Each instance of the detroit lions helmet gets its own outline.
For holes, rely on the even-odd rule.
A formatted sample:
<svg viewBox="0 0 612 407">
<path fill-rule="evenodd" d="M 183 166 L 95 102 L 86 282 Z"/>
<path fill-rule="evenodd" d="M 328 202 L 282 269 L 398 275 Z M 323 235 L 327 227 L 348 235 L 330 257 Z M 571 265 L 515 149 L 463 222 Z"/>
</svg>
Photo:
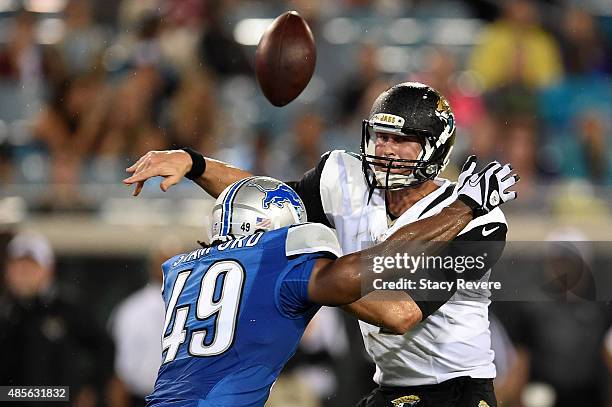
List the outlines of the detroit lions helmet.
<svg viewBox="0 0 612 407">
<path fill-rule="evenodd" d="M 433 88 L 417 82 L 406 82 L 394 86 L 379 95 L 373 104 L 368 120 L 363 121 L 362 132 L 361 155 L 364 174 L 371 189 L 399 189 L 414 186 L 436 177 L 446 165 L 455 140 L 455 124 L 454 115 L 447 100 Z M 382 157 L 375 154 L 376 133 L 388 133 L 403 136 L 418 136 L 422 149 L 416 160 Z"/>
<path fill-rule="evenodd" d="M 306 222 L 307 218 L 305 206 L 295 191 L 285 183 L 269 177 L 256 176 L 243 179 L 232 184 L 225 189 L 217 199 L 213 208 L 211 242 L 220 241 L 226 241 L 237 237 L 251 235 L 259 231 L 268 231 L 300 223 Z"/>
</svg>

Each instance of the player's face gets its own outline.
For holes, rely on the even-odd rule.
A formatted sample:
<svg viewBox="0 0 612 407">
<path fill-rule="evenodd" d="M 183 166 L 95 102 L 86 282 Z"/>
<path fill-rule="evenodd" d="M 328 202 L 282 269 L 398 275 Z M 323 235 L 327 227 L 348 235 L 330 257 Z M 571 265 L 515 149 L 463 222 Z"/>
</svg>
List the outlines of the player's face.
<svg viewBox="0 0 612 407">
<path fill-rule="evenodd" d="M 377 131 L 375 141 L 375 155 L 378 156 L 393 159 L 401 159 L 416 160 L 421 152 L 422 148 L 418 137 L 413 135 L 403 136 L 388 133 L 378 132 Z M 390 173 L 405 173 L 410 171 L 396 169 L 392 169 Z"/>
<path fill-rule="evenodd" d="M 7 284 L 7 288 L 16 296 L 22 298 L 31 298 L 41 291 L 49 280 L 51 271 L 43 267 L 28 257 L 10 260 L 7 264 L 5 278 Z"/>
</svg>

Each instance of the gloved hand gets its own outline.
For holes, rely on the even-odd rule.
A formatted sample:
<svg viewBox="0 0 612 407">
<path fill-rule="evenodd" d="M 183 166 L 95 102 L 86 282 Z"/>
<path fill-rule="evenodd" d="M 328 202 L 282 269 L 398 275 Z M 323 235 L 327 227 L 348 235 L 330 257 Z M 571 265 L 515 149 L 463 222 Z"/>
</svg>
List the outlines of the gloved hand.
<svg viewBox="0 0 612 407">
<path fill-rule="evenodd" d="M 458 198 L 472 209 L 475 217 L 484 215 L 496 207 L 517 198 L 517 191 L 509 191 L 509 188 L 513 187 L 520 178 L 517 174 L 512 175 L 512 168 L 510 164 L 502 165 L 496 161 L 490 163 L 483 169 L 479 172 L 475 172 L 477 158 L 472 154 L 466 161 L 459 176 L 455 190 Z"/>
</svg>

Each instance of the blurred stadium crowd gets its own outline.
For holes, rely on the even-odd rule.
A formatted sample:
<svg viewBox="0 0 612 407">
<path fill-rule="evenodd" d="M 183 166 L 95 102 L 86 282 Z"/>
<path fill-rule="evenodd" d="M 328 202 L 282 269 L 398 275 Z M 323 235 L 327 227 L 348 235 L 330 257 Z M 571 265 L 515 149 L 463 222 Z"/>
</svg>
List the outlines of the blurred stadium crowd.
<svg viewBox="0 0 612 407">
<path fill-rule="evenodd" d="M 495 159 L 511 162 L 521 175 L 520 199 L 508 209 L 513 213 L 569 214 L 579 211 L 609 217 L 612 179 L 612 4 L 607 0 L 572 1 L 294 0 L 245 1 L 233 0 L 0 0 L 0 198 L 18 196 L 29 213 L 84 212 L 94 216 L 114 197 L 125 197 L 125 168 L 148 150 L 189 146 L 253 172 L 293 180 L 312 167 L 324 151 L 337 148 L 359 151 L 361 125 L 375 96 L 393 83 L 414 79 L 434 86 L 448 98 L 458 121 L 457 143 L 446 175 L 452 179 L 466 156 L 475 153 L 483 161 Z M 159 241 L 147 260 L 134 256 L 63 257 L 57 263 L 45 237 L 4 235 L 1 247 L 7 247 L 0 315 L 0 349 L 11 354 L 0 366 L 0 384 L 71 384 L 74 405 L 138 406 L 150 389 L 158 353 L 159 336 L 154 335 L 164 311 L 158 293 L 160 259 L 180 250 L 177 241 Z M 529 400 L 557 400 L 555 405 L 603 405 L 609 383 L 605 361 L 612 368 L 612 334 L 608 335 L 608 354 L 603 344 L 611 313 L 600 309 L 600 303 L 567 303 L 563 306 L 532 309 L 492 324 L 499 373 L 498 393 L 508 406 L 532 405 Z M 325 309 L 310 326 L 301 348 L 274 389 L 271 406 L 348 406 L 370 389 L 373 369 L 367 360 L 357 325 L 341 313 Z M 254 48 L 271 19 L 289 9 L 296 9 L 308 20 L 316 40 L 318 56 L 316 74 L 304 93 L 286 108 L 274 108 L 261 96 L 253 75 Z M 171 192 L 175 196 L 193 196 L 193 186 L 186 182 Z M 528 381 L 541 383 L 520 395 Z M 157 188 L 149 188 L 148 196 L 162 196 Z"/>
<path fill-rule="evenodd" d="M 458 119 L 459 133 L 450 174 L 468 153 L 475 153 L 484 160 L 493 157 L 509 161 L 523 174 L 522 203 L 539 199 L 535 186 L 576 181 L 588 187 L 612 184 L 612 145 L 609 139 L 612 128 L 612 52 L 612 20 L 609 2 L 453 1 L 247 1 L 163 0 L 94 2 L 90 1 L 43 0 L 4 2 L 0 11 L 0 182 L 4 189 L 14 185 L 38 185 L 28 197 L 30 206 L 69 210 L 92 204 L 82 184 L 115 183 L 123 177 L 125 166 L 147 150 L 190 146 L 253 171 L 290 179 L 310 168 L 322 152 L 332 148 L 359 149 L 360 121 L 366 117 L 373 97 L 390 84 L 408 80 L 426 81 L 448 97 Z M 276 109 L 264 101 L 253 79 L 254 47 L 270 19 L 289 8 L 297 8 L 310 22 L 317 42 L 318 60 L 315 76 L 305 93 L 288 108 Z M 50 188 L 41 201 L 41 185 Z"/>
</svg>

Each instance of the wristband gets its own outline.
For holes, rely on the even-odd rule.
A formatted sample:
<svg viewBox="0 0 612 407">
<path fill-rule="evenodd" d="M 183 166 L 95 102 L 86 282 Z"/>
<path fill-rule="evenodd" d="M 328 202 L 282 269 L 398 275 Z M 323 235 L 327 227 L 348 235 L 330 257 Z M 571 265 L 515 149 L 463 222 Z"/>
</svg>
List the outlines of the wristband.
<svg viewBox="0 0 612 407">
<path fill-rule="evenodd" d="M 190 171 L 185 174 L 185 177 L 191 180 L 197 179 L 205 172 L 206 166 L 206 161 L 203 155 L 195 150 L 188 148 L 182 148 L 180 149 L 186 152 L 190 155 L 192 161 L 192 165 Z"/>
</svg>

